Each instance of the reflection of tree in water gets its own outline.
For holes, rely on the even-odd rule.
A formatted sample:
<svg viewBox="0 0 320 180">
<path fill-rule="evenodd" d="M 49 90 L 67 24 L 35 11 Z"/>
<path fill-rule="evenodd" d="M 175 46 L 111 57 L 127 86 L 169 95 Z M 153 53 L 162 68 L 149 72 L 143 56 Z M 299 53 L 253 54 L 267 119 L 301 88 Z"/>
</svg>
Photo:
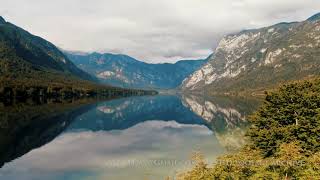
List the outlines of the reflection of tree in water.
<svg viewBox="0 0 320 180">
<path fill-rule="evenodd" d="M 5 163 L 15 159 L 27 153 L 31 150 L 39 147 L 51 141 L 58 135 L 79 115 L 89 110 L 92 106 L 93 100 L 85 99 L 76 101 L 70 100 L 69 101 L 49 100 L 45 105 L 38 102 L 30 101 L 15 104 L 11 102 L 0 103 L 0 167 L 2 167 Z"/>
<path fill-rule="evenodd" d="M 199 97 L 191 95 L 184 95 L 182 98 L 184 105 L 188 107 L 196 114 L 205 119 L 215 133 L 218 140 L 225 148 L 230 150 L 234 150 L 241 147 L 245 142 L 245 130 L 248 124 L 247 118 L 259 105 L 260 100 L 253 99 L 237 98 L 215 97 Z"/>
</svg>

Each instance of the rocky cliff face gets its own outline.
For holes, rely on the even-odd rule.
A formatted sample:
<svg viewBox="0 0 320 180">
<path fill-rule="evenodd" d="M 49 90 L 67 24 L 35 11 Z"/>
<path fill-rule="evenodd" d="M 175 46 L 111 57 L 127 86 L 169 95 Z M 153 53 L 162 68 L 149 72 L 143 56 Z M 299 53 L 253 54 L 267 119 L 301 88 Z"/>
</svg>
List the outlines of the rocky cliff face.
<svg viewBox="0 0 320 180">
<path fill-rule="evenodd" d="M 221 41 L 215 51 L 215 56 L 211 57 L 208 62 L 204 66 L 184 80 L 181 87 L 186 91 L 199 91 L 203 90 L 208 91 L 224 92 L 233 91 L 242 91 L 250 89 L 261 89 L 271 87 L 278 83 L 286 81 L 304 78 L 320 74 L 320 19 L 320 15 L 318 14 L 302 22 L 286 23 L 282 23 L 260 29 L 248 30 L 235 34 L 225 36 Z"/>
</svg>

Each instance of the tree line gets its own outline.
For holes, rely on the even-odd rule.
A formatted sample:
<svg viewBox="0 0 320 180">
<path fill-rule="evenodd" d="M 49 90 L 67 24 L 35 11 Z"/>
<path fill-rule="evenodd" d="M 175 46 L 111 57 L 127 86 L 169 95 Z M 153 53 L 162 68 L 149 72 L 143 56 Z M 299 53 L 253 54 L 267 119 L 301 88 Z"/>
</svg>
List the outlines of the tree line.
<svg viewBox="0 0 320 180">
<path fill-rule="evenodd" d="M 9 77 L 3 76 L 0 77 L 0 99 L 7 99 L 9 98 L 22 99 L 39 97 L 50 98 L 55 98 L 59 97 L 64 98 L 72 98 L 76 97 L 79 98 L 83 97 L 104 96 L 108 97 L 121 96 L 144 95 L 154 95 L 158 93 L 155 91 L 132 89 L 119 88 L 100 84 L 71 77 L 66 78 L 59 75 L 55 76 L 55 75 L 46 74 L 44 77 L 42 74 L 39 78 L 25 77 L 21 77 L 21 76 L 17 78 L 10 76 Z"/>
</svg>

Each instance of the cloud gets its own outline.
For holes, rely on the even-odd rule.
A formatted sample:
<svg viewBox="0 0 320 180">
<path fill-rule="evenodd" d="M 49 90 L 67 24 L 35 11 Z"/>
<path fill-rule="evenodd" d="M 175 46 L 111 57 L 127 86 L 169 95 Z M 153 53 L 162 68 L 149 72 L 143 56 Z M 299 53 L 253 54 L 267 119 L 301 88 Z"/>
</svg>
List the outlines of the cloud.
<svg viewBox="0 0 320 180">
<path fill-rule="evenodd" d="M 35 149 L 22 157 L 5 165 L 0 171 L 0 175 L 1 179 L 22 179 L 29 180 L 52 179 L 85 179 L 87 175 L 102 176 L 101 178 L 93 177 L 87 179 L 126 179 L 139 180 L 146 170 L 150 170 L 158 177 L 155 179 L 162 179 L 170 172 L 184 166 L 183 162 L 187 162 L 193 151 L 200 150 L 213 160 L 219 155 L 223 153 L 224 149 L 220 146 L 218 141 L 209 129 L 205 126 L 180 124 L 174 121 L 167 122 L 154 120 L 142 123 L 125 130 L 119 131 L 101 131 L 95 132 L 89 131 L 71 132 L 67 132 L 59 136 L 51 142 L 37 149 Z M 153 160 L 178 160 L 179 164 L 166 165 L 164 164 L 155 164 Z M 77 178 L 73 175 L 79 175 Z"/>
<path fill-rule="evenodd" d="M 271 0 L 267 1 L 255 0 L 170 0 L 96 0 L 92 1 L 86 0 L 57 0 L 53 1 L 45 0 L 30 0 L 26 1 L 14 0 L 3 0 L 1 3 L 0 12 L 6 19 L 22 27 L 35 34 L 45 38 L 62 48 L 70 50 L 110 52 L 127 54 L 147 62 L 173 62 L 179 59 L 193 59 L 207 57 L 216 46 L 223 35 L 245 29 L 265 26 L 284 21 L 300 21 L 305 19 L 320 10 L 320 0 Z"/>
</svg>

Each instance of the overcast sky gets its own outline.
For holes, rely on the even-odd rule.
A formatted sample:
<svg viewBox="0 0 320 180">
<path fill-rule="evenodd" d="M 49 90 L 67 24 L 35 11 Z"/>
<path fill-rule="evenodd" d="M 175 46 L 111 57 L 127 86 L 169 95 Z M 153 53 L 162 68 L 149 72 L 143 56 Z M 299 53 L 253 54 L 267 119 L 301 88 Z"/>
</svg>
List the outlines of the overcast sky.
<svg viewBox="0 0 320 180">
<path fill-rule="evenodd" d="M 283 21 L 301 21 L 320 11 L 320 0 L 1 0 L 0 13 L 5 19 L 25 29 L 34 34 L 42 37 L 62 48 L 69 50 L 106 52 L 127 54 L 141 60 L 154 63 L 159 62 L 174 62 L 179 59 L 193 59 L 206 57 L 212 52 L 223 35 L 245 29 L 267 26 Z"/>
</svg>

